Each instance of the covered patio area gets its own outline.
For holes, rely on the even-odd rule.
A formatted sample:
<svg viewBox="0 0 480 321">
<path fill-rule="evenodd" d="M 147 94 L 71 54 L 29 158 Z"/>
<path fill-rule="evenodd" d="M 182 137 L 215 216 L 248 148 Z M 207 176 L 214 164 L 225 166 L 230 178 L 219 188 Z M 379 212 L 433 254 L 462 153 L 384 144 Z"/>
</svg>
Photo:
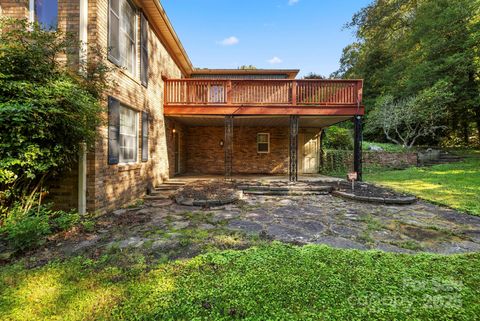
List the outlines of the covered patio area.
<svg viewBox="0 0 480 321">
<path fill-rule="evenodd" d="M 255 174 L 256 179 L 297 181 L 302 180 L 318 179 L 321 166 L 322 140 L 325 128 L 344 121 L 352 121 L 356 124 L 355 137 L 355 148 L 353 169 L 361 175 L 361 130 L 360 117 L 353 117 L 349 115 L 332 116 L 296 115 L 173 115 L 166 117 L 170 171 L 170 177 L 180 177 L 185 178 L 202 176 L 236 178 L 246 178 Z"/>
</svg>

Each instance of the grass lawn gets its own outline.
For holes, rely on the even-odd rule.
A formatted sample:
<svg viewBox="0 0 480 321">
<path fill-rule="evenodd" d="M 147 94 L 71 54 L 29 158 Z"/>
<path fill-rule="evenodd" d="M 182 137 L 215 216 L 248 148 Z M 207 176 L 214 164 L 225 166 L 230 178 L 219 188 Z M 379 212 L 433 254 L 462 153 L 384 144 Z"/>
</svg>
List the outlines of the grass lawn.
<svg viewBox="0 0 480 321">
<path fill-rule="evenodd" d="M 223 319 L 278 320 L 353 320 L 366 320 L 371 319 L 394 320 L 414 319 L 419 320 L 473 320 L 480 315 L 480 273 L 480 254 L 441 256 L 431 254 L 411 255 L 369 251 L 343 250 L 316 245 L 298 247 L 275 243 L 240 251 L 229 251 L 210 253 L 185 261 L 166 262 L 148 269 L 142 258 L 124 253 L 116 253 L 93 260 L 78 257 L 64 262 L 54 262 L 39 268 L 27 269 L 19 263 L 0 268 L 0 314 L 3 320 L 59 319 L 64 320 L 95 319 L 176 320 L 219 320 Z"/>
<path fill-rule="evenodd" d="M 458 210 L 476 215 L 480 215 L 480 153 L 474 154 L 467 154 L 465 160 L 461 162 L 421 168 L 414 167 L 403 170 L 379 171 L 369 171 L 365 173 L 364 178 L 365 182 L 370 182 L 389 187 L 398 190 L 411 193 L 426 200 L 439 204 L 445 205 Z"/>
</svg>

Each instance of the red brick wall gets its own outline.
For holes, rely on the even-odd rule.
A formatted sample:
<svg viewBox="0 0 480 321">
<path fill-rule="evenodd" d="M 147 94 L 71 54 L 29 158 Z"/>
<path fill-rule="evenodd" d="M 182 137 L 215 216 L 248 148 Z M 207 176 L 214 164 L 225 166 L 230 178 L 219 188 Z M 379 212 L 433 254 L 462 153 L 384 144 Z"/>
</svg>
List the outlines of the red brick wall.
<svg viewBox="0 0 480 321">
<path fill-rule="evenodd" d="M 0 16 L 6 16 L 18 19 L 24 19 L 28 18 L 29 6 L 29 0 L 1 0 L 0 3 Z"/>
<path fill-rule="evenodd" d="M 288 172 L 289 143 L 288 128 L 278 127 L 234 127 L 233 140 L 233 173 L 238 174 L 284 174 Z M 199 127 L 188 127 L 186 139 L 186 155 L 187 159 L 186 164 L 186 170 L 190 173 L 213 174 L 224 174 L 224 149 L 220 145 L 220 141 L 224 139 L 224 127 Z M 257 153 L 256 139 L 257 133 L 270 133 L 270 153 L 265 154 Z"/>
<path fill-rule="evenodd" d="M 148 89 L 141 85 L 139 76 L 140 64 L 139 44 L 137 41 L 137 64 L 136 73 L 132 75 L 110 63 L 108 64 L 114 69 L 112 76 L 115 86 L 105 96 L 110 95 L 139 112 L 144 111 L 148 112 L 150 116 L 149 133 L 149 162 L 141 162 L 141 144 L 139 139 L 138 161 L 134 164 L 122 165 L 108 165 L 107 161 L 108 153 L 107 127 L 101 127 L 98 131 L 99 135 L 94 152 L 88 154 L 87 175 L 87 196 L 88 212 L 96 211 L 103 212 L 119 207 L 144 195 L 148 182 L 156 186 L 169 176 L 170 170 L 167 154 L 166 129 L 163 114 L 163 83 L 162 76 L 169 78 L 181 78 L 181 72 L 154 31 L 150 28 L 149 35 L 149 60 Z M 98 43 L 103 49 L 108 47 L 108 0 L 89 0 L 89 43 Z M 104 102 L 106 108 L 106 96 Z"/>
<path fill-rule="evenodd" d="M 138 18 L 137 45 L 137 64 L 136 73 L 132 75 L 112 64 L 108 63 L 113 69 L 111 77 L 114 85 L 105 95 L 102 103 L 107 108 L 107 97 L 110 95 L 139 112 L 144 111 L 148 112 L 150 116 L 149 133 L 149 160 L 141 163 L 141 137 L 139 137 L 137 163 L 125 165 L 108 165 L 107 160 L 108 153 L 107 126 L 98 127 L 98 138 L 94 147 L 87 154 L 87 211 L 92 212 L 103 212 L 119 207 L 140 197 L 145 193 L 148 182 L 155 185 L 160 183 L 169 176 L 171 171 L 167 154 L 166 131 L 163 114 L 163 97 L 164 83 L 161 76 L 172 78 L 182 78 L 180 70 L 153 29 L 149 29 L 149 83 L 147 88 L 141 85 L 139 74 L 140 63 L 139 32 L 140 25 Z M 97 45 L 106 51 L 108 45 L 108 0 L 88 0 L 88 45 Z M 73 165 L 74 170 L 62 179 L 52 182 L 52 191 L 50 196 L 60 208 L 70 208 L 77 205 L 77 165 Z M 59 30 L 79 34 L 79 24 L 80 4 L 79 0 L 59 0 Z M 0 0 L 2 15 L 18 18 L 28 18 L 28 0 Z M 78 55 L 74 54 L 68 57 L 70 63 L 77 61 Z M 138 135 L 141 133 L 141 118 L 139 113 Z M 106 119 L 107 113 L 101 115 Z"/>
<path fill-rule="evenodd" d="M 167 143 L 168 165 L 168 173 L 169 177 L 173 177 L 177 174 L 185 173 L 187 170 L 187 148 L 186 144 L 187 128 L 182 124 L 171 119 L 165 119 L 166 128 L 165 135 Z M 175 162 L 174 137 L 173 130 L 175 130 L 176 134 L 179 135 L 179 173 L 175 173 Z"/>
</svg>

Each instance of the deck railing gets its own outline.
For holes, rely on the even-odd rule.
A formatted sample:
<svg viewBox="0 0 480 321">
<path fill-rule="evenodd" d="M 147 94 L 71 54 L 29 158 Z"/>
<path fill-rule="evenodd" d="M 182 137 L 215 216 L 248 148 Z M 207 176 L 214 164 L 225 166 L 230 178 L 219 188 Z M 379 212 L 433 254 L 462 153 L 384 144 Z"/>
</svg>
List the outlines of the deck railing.
<svg viewBox="0 0 480 321">
<path fill-rule="evenodd" d="M 167 79 L 165 90 L 165 105 L 172 105 L 288 105 L 292 106 L 301 105 L 361 105 L 363 80 L 229 80 L 207 79 Z"/>
</svg>

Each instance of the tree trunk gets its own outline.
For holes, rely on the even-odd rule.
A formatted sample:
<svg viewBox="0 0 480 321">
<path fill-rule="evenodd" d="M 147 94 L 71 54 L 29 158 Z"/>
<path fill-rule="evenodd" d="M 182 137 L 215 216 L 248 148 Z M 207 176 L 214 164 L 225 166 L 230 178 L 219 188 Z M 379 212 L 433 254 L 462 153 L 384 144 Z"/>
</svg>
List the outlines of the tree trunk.
<svg viewBox="0 0 480 321">
<path fill-rule="evenodd" d="M 477 124 L 477 134 L 478 142 L 476 143 L 480 144 L 480 112 L 478 112 L 477 115 L 476 126 Z M 479 109 L 480 107 L 480 106 L 478 107 Z"/>
<path fill-rule="evenodd" d="M 467 146 L 469 145 L 469 125 L 467 121 L 463 121 L 462 124 L 462 135 L 464 144 Z"/>
</svg>

